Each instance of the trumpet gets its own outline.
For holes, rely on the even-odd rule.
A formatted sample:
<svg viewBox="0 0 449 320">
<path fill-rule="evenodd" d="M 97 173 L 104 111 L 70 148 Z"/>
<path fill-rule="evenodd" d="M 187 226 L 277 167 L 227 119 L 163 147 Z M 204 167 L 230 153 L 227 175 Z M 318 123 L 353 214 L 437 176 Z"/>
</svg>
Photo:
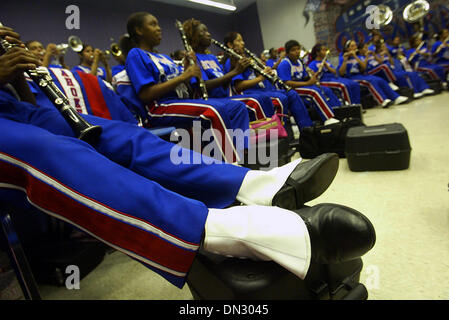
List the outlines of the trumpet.
<svg viewBox="0 0 449 320">
<path fill-rule="evenodd" d="M 60 55 L 64 55 L 67 53 L 67 49 L 69 48 L 78 53 L 82 51 L 83 47 L 82 43 L 79 37 L 75 36 L 70 36 L 68 39 L 67 43 L 63 43 L 59 44 L 56 45 L 56 49 L 57 49 Z"/>
<path fill-rule="evenodd" d="M 107 58 L 108 57 L 112 55 L 112 56 L 117 57 L 123 54 L 120 48 L 118 43 L 112 43 L 109 48 L 103 51 Z"/>
<path fill-rule="evenodd" d="M 65 55 L 67 51 L 67 50 L 69 47 L 69 45 L 65 43 L 60 44 L 56 45 L 56 47 L 60 55 Z"/>
<path fill-rule="evenodd" d="M 73 35 L 68 38 L 68 47 L 70 47 L 70 49 L 77 53 L 81 52 L 83 49 L 83 44 L 81 40 L 78 36 Z"/>
<path fill-rule="evenodd" d="M 118 43 L 112 43 L 110 47 L 110 53 L 113 55 L 111 56 L 117 57 L 122 55 L 122 52 Z"/>
</svg>

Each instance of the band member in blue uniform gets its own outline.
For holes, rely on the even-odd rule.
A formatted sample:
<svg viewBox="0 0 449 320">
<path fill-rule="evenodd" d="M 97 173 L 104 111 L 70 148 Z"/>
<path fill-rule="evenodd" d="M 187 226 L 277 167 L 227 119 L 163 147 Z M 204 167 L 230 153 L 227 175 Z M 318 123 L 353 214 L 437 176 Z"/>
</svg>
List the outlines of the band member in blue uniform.
<svg viewBox="0 0 449 320">
<path fill-rule="evenodd" d="M 360 56 L 357 51 L 358 48 L 356 42 L 350 39 L 345 45 L 343 53 L 341 54 L 338 69 L 340 75 L 348 78 L 357 82 L 361 85 L 368 88 L 373 97 L 378 104 L 385 108 L 392 104 L 399 104 L 407 102 L 409 98 L 401 96 L 394 91 L 385 80 L 379 77 L 365 74 L 366 66 L 365 54 L 368 50 L 368 44 L 360 44 Z"/>
<path fill-rule="evenodd" d="M 274 113 L 274 107 L 269 96 L 259 93 L 243 94 L 235 95 L 231 94 L 231 83 L 232 79 L 245 71 L 250 64 L 250 59 L 245 59 L 236 64 L 233 69 L 224 70 L 220 63 L 215 55 L 208 53 L 208 49 L 211 44 L 211 37 L 206 25 L 195 19 L 189 19 L 183 23 L 183 28 L 186 34 L 187 38 L 195 53 L 200 67 L 201 67 L 203 80 L 204 80 L 210 97 L 217 98 L 229 98 L 233 100 L 244 102 L 248 109 L 251 122 L 252 121 L 271 117 Z"/>
<path fill-rule="evenodd" d="M 437 33 L 437 41 L 433 44 L 431 49 L 432 57 L 434 61 L 437 65 L 443 66 L 448 72 L 449 68 L 449 29 L 446 28 Z"/>
<path fill-rule="evenodd" d="M 285 50 L 283 51 L 278 52 L 278 50 L 274 48 L 271 48 L 269 51 L 269 58 L 266 62 L 266 65 L 272 68 L 273 69 L 277 69 L 277 68 L 282 60 L 285 58 L 286 54 Z"/>
<path fill-rule="evenodd" d="M 134 124 L 137 124 L 137 120 L 115 92 L 112 86 L 100 78 L 87 73 L 78 71 L 74 73 L 68 70 L 60 68 L 47 68 L 48 71 L 54 82 L 58 87 L 66 96 L 72 106 L 76 109 L 78 113 L 92 115 L 107 119 L 118 120 Z M 37 105 L 46 105 L 50 103 L 45 95 L 30 78 L 26 76 L 28 82 L 32 91 L 36 96 Z"/>
<path fill-rule="evenodd" d="M 245 131 L 249 129 L 249 115 L 244 103 L 227 99 L 211 98 L 207 100 L 199 99 L 191 99 L 188 87 L 192 78 L 202 78 L 201 70 L 197 64 L 189 66 L 187 64 L 183 70 L 167 55 L 154 53 L 154 48 L 159 45 L 162 38 L 162 31 L 155 16 L 145 12 L 140 12 L 131 15 L 127 22 L 128 33 L 137 46 L 129 52 L 126 63 L 126 71 L 139 101 L 140 114 L 147 120 L 150 126 L 170 126 L 191 128 L 193 120 L 201 120 L 204 127 L 215 129 L 220 133 L 221 139 L 217 137 L 216 142 L 224 159 L 230 163 L 236 162 L 240 158 L 232 137 L 227 129 Z M 248 148 L 248 140 L 244 139 L 244 148 Z M 129 102 L 137 99 L 130 98 Z M 196 60 L 192 51 L 192 58 Z"/>
<path fill-rule="evenodd" d="M 310 74 L 306 71 L 306 67 L 299 58 L 301 47 L 299 43 L 295 40 L 290 40 L 285 45 L 286 56 L 279 65 L 277 69 L 280 79 L 295 90 L 303 100 L 307 98 L 310 99 L 312 104 L 316 109 L 325 125 L 339 122 L 334 116 L 333 107 L 341 106 L 340 102 L 331 89 L 324 86 L 320 87 L 316 85 L 317 79 L 315 74 Z"/>
<path fill-rule="evenodd" d="M 317 74 L 321 67 L 321 72 L 317 76 L 319 79 L 320 85 L 339 90 L 345 102 L 350 105 L 355 104 L 361 104 L 360 84 L 355 81 L 345 78 L 339 76 L 337 69 L 329 60 L 325 60 L 327 49 L 323 44 L 317 44 L 312 48 L 311 55 L 312 60 L 308 67 Z"/>
<path fill-rule="evenodd" d="M 391 56 L 394 60 L 395 61 L 395 65 L 393 66 L 399 70 L 410 71 L 414 71 L 413 67 L 409 63 L 406 58 L 406 54 L 407 50 L 403 44 L 400 36 L 395 36 L 389 46 L 387 45 L 389 52 Z"/>
<path fill-rule="evenodd" d="M 431 53 L 426 44 L 419 35 L 413 35 L 410 39 L 410 49 L 406 51 L 407 60 L 416 71 L 427 74 L 431 79 L 436 80 L 440 80 L 444 83 L 446 83 L 446 75 L 444 67 L 440 65 L 430 62 L 432 61 L 432 57 Z"/>
<path fill-rule="evenodd" d="M 180 288 L 184 285 L 190 268 L 200 247 L 209 252 L 253 259 L 274 261 L 302 278 L 306 276 L 311 263 L 339 263 L 359 257 L 372 248 L 375 242 L 375 231 L 368 219 L 357 211 L 340 205 L 319 205 L 294 212 L 273 205 L 285 185 L 295 180 L 299 206 L 325 191 L 335 176 L 338 166 L 338 156 L 330 154 L 302 163 L 298 160 L 274 171 L 262 172 L 225 164 L 173 164 L 169 157 L 173 145 L 132 124 L 83 115 L 86 120 L 103 128 L 99 141 L 93 146 L 75 138 L 72 129 L 55 107 L 46 105 L 35 106 L 36 102 L 23 75 L 24 71 L 36 68 L 41 62 L 21 47 L 14 47 L 0 57 L 0 126 L 3 130 L 0 136 L 0 190 L 12 190 L 17 201 L 28 202 L 41 212 L 64 221 L 135 259 Z M 9 28 L 0 27 L 0 37 L 20 46 L 19 35 Z M 245 205 L 223 209 L 237 200 Z M 11 198 L 5 199 L 0 192 L 1 201 L 11 202 Z M 200 155 L 186 150 L 193 158 Z"/>
<path fill-rule="evenodd" d="M 106 56 L 100 49 L 95 49 L 90 45 L 84 43 L 82 51 L 78 54 L 80 58 L 80 64 L 77 66 L 71 69 L 72 72 L 79 71 L 92 74 L 101 78 L 106 81 L 111 82 L 112 78 L 111 70 Z M 103 64 L 104 68 L 99 66 L 100 61 Z"/>
<path fill-rule="evenodd" d="M 419 98 L 425 95 L 432 94 L 435 92 L 430 89 L 426 82 L 421 78 L 417 72 L 411 71 L 406 71 L 400 66 L 394 67 L 397 65 L 394 60 L 389 51 L 385 42 L 376 44 L 376 50 L 374 54 L 374 60 L 371 60 L 371 63 L 380 63 L 389 66 L 397 79 L 396 84 L 400 87 L 407 87 L 413 89 L 414 93 L 413 98 Z"/>
<path fill-rule="evenodd" d="M 253 68 L 247 68 L 244 72 L 234 77 L 232 86 L 234 91 L 238 93 L 242 92 L 249 95 L 256 94 L 263 94 L 271 98 L 274 104 L 278 109 L 278 113 L 285 114 L 291 113 L 300 130 L 312 127 L 313 123 L 309 115 L 306 107 L 298 94 L 293 90 L 288 91 L 280 90 L 263 76 L 256 74 Z M 245 56 L 245 43 L 241 35 L 237 32 L 231 32 L 226 35 L 224 40 L 225 44 L 241 56 Z M 225 62 L 225 70 L 230 70 L 237 62 L 230 58 Z M 263 70 L 269 74 L 274 72 L 269 66 Z"/>
<path fill-rule="evenodd" d="M 25 43 L 26 47 L 37 56 L 38 56 L 41 62 L 44 67 L 60 68 L 69 69 L 69 67 L 65 63 L 65 55 L 58 50 L 57 45 L 52 43 L 48 44 L 46 48 L 38 41 L 34 40 L 30 40 Z"/>
</svg>

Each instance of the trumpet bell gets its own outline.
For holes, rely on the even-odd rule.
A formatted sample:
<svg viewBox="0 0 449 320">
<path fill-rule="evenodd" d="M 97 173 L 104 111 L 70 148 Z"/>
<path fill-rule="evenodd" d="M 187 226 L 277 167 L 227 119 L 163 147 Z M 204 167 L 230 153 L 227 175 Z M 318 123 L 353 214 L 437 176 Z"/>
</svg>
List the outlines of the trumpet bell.
<svg viewBox="0 0 449 320">
<path fill-rule="evenodd" d="M 430 7 L 430 3 L 425 0 L 416 0 L 406 6 L 403 12 L 403 17 L 405 21 L 412 23 L 418 22 L 420 20 L 429 12 Z"/>
<path fill-rule="evenodd" d="M 112 43 L 110 47 L 110 51 L 113 56 L 117 57 L 123 54 L 122 53 L 122 52 L 118 44 L 116 43 Z"/>
<path fill-rule="evenodd" d="M 81 39 L 77 36 L 73 36 L 75 35 L 68 37 L 68 45 L 73 51 L 78 53 L 82 51 L 83 49 L 83 45 Z"/>
</svg>

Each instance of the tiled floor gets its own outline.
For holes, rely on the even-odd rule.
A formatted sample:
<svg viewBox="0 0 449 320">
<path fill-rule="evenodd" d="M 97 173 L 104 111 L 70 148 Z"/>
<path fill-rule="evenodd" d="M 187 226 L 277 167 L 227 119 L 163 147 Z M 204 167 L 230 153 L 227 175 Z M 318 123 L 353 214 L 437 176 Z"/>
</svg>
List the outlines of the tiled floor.
<svg viewBox="0 0 449 320">
<path fill-rule="evenodd" d="M 365 115 L 365 124 L 370 125 L 397 122 L 402 123 L 407 129 L 412 147 L 410 169 L 402 171 L 356 173 L 349 170 L 346 159 L 341 159 L 339 172 L 331 187 L 320 197 L 311 202 L 310 205 L 326 202 L 343 204 L 358 210 L 368 216 L 376 228 L 377 236 L 376 246 L 362 258 L 365 264 L 360 278 L 369 290 L 369 299 L 449 299 L 449 124 L 449 93 L 445 92 L 436 96 L 426 97 L 408 104 L 387 109 L 369 109 Z M 186 285 L 182 291 L 171 285 L 156 274 L 121 253 L 114 252 L 108 254 L 100 266 L 81 281 L 80 290 L 42 286 L 41 293 L 45 299 L 193 299 Z"/>
</svg>

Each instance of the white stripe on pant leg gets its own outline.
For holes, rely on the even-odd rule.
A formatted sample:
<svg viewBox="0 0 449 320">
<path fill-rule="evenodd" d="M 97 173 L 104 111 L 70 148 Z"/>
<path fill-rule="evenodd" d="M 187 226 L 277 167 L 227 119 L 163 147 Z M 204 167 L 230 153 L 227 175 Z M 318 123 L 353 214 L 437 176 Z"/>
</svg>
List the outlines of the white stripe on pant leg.
<svg viewBox="0 0 449 320">
<path fill-rule="evenodd" d="M 272 205 L 272 201 L 275 195 L 282 187 L 290 175 L 296 167 L 303 159 L 299 158 L 281 167 L 274 168 L 268 171 L 251 170 L 246 174 L 236 198 L 239 201 L 246 205 L 261 205 L 270 206 Z"/>
<path fill-rule="evenodd" d="M 249 258 L 255 260 L 274 261 L 299 277 L 303 280 L 307 274 L 311 258 L 311 247 L 309 234 L 306 226 L 301 217 L 294 212 L 277 207 L 259 206 L 238 206 L 225 209 L 210 209 L 206 222 L 205 229 L 204 247 L 206 251 L 222 255 L 243 258 Z"/>
</svg>

